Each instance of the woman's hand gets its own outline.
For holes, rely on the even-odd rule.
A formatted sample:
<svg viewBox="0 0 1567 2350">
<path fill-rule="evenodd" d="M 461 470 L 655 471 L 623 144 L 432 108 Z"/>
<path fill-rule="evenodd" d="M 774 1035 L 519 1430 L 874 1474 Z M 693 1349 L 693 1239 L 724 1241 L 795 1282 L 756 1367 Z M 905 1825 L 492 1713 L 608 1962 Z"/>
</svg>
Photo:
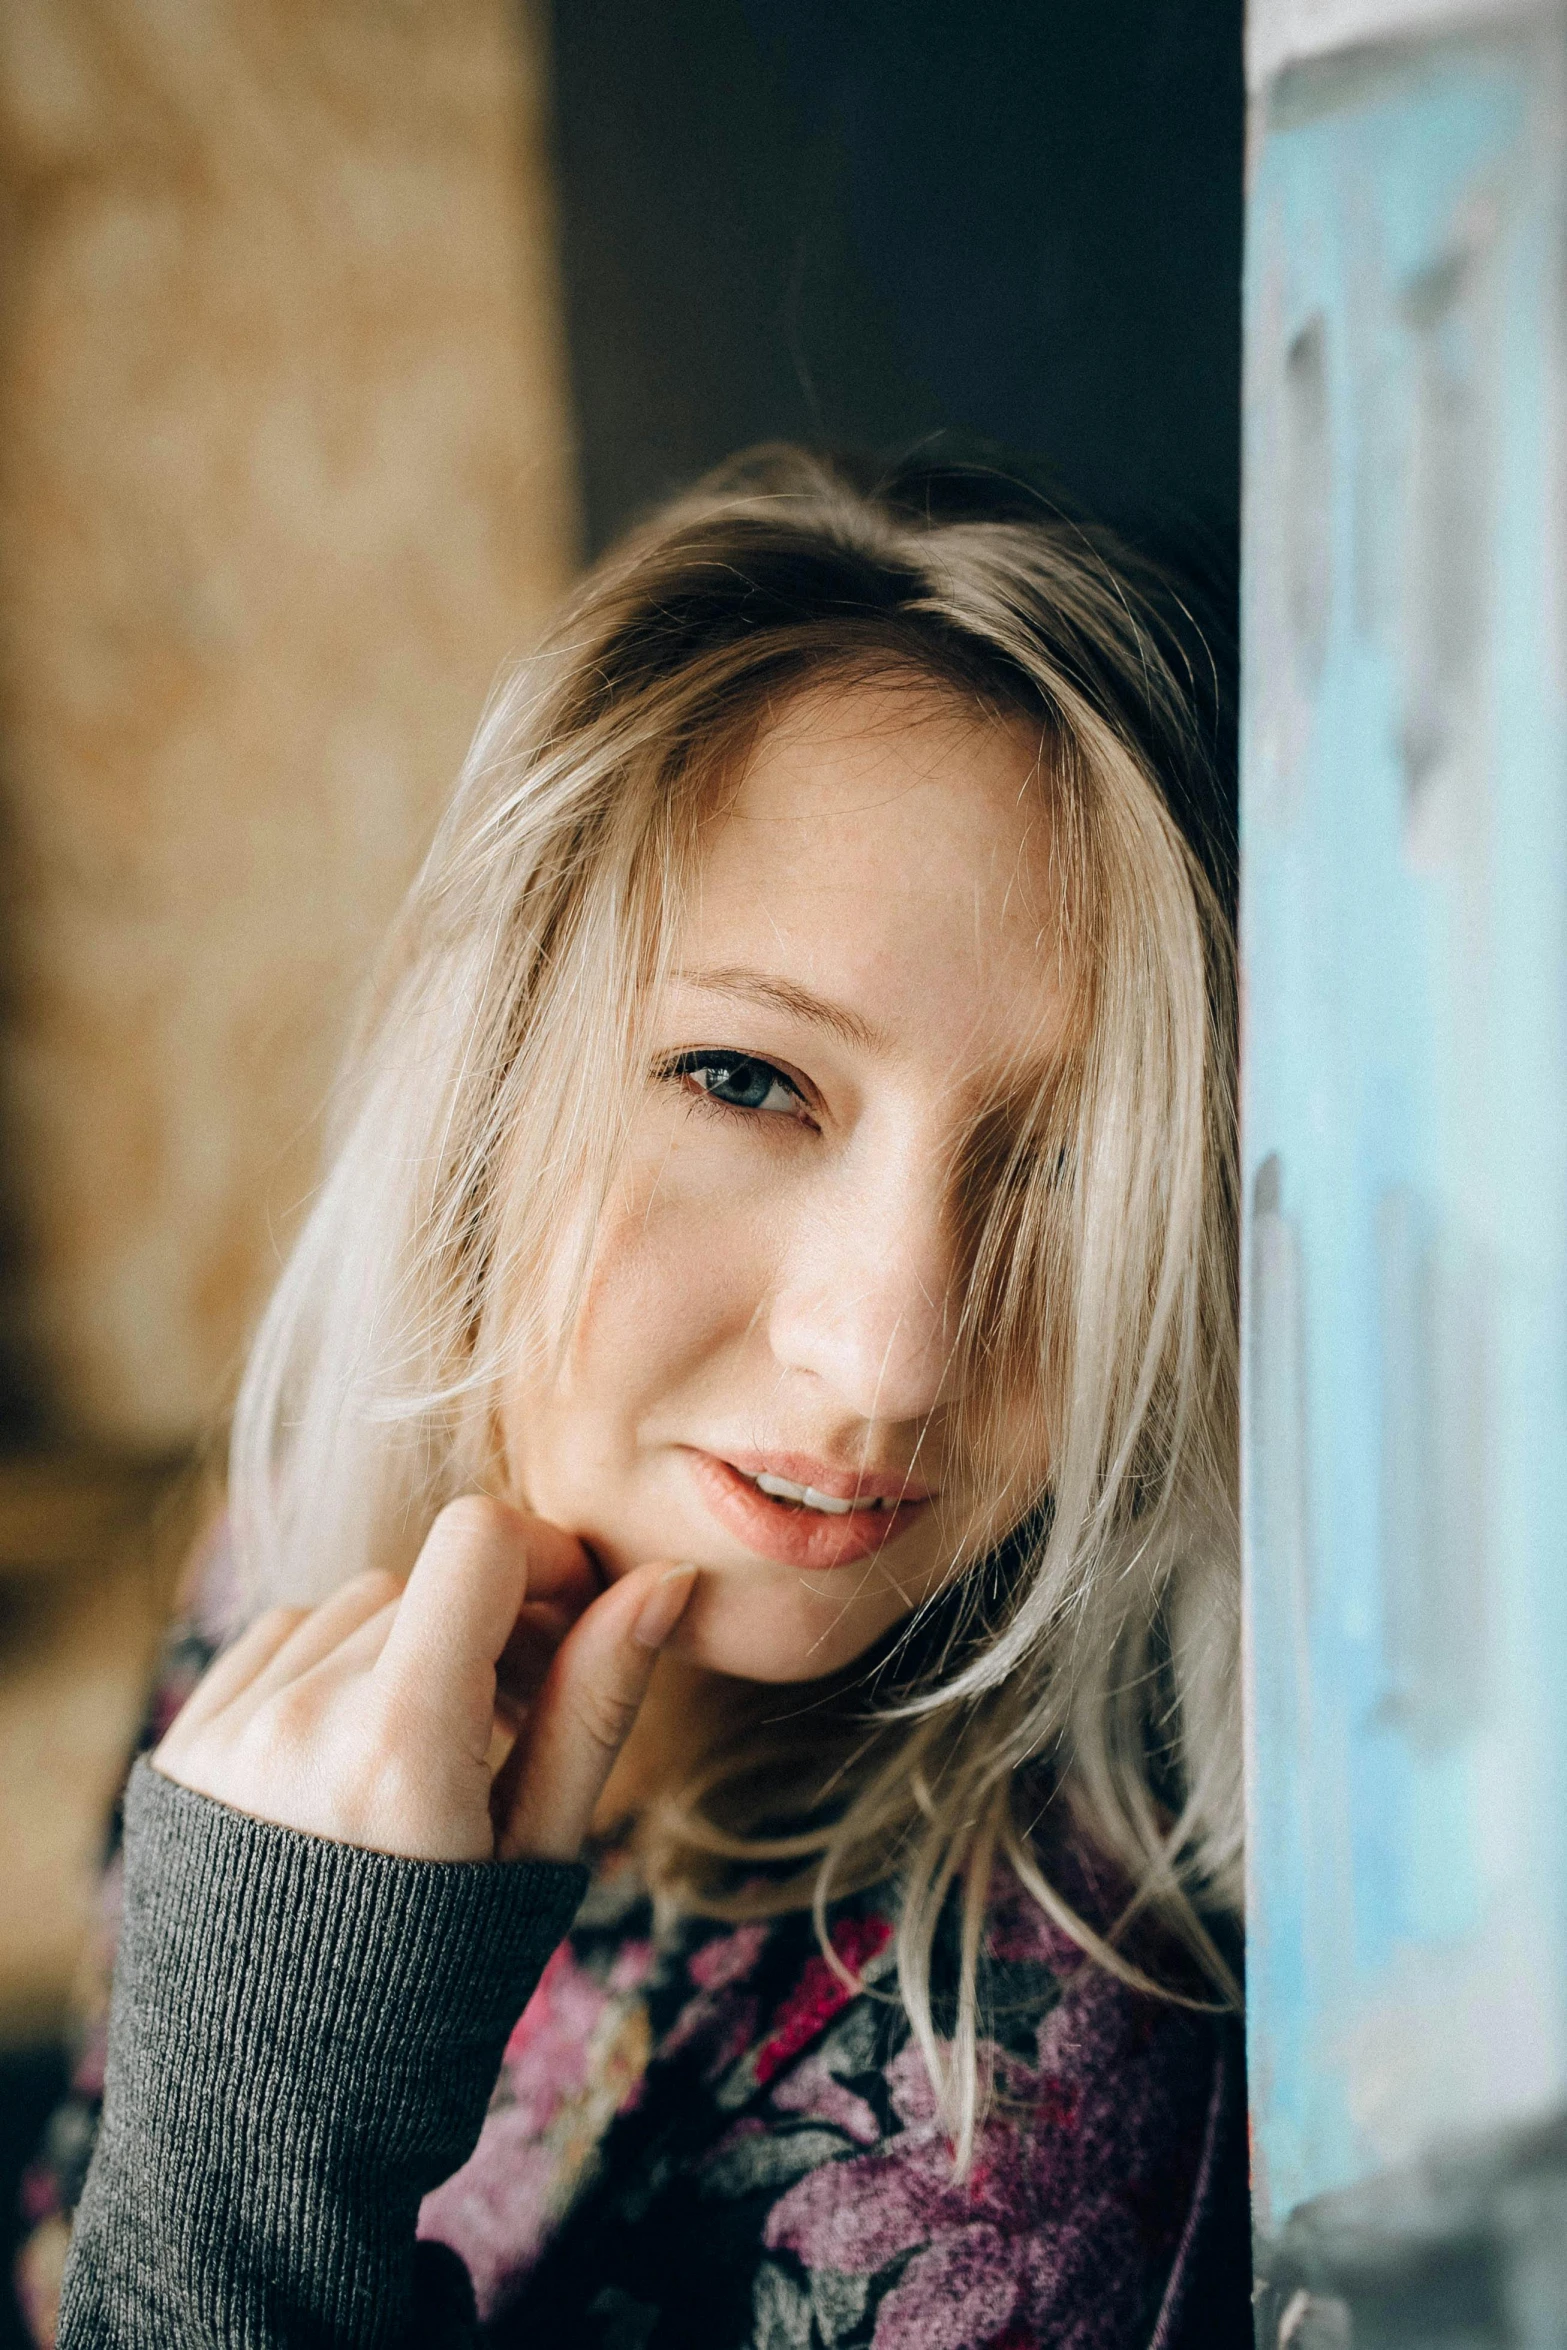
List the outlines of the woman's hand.
<svg viewBox="0 0 1567 2350">
<path fill-rule="evenodd" d="M 638 1713 L 658 1650 L 674 1629 L 695 1582 L 695 1568 L 645 1564 L 603 1591 L 582 1546 L 559 1530 L 494 1501 L 471 1495 L 448 1506 L 436 1521 L 405 1587 L 381 1572 L 359 1576 L 313 1610 L 276 1608 L 259 1618 L 209 1669 L 150 1759 L 164 1775 L 241 1811 L 329 1839 L 407 1857 L 446 1860 L 575 1859 L 611 1767 Z"/>
</svg>

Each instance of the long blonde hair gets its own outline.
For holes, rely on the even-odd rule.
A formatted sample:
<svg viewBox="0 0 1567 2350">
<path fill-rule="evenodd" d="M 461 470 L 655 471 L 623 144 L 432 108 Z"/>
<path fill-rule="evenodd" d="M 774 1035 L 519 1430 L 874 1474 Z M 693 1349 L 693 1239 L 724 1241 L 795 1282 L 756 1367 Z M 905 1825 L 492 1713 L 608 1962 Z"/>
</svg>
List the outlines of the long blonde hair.
<svg viewBox="0 0 1567 2350">
<path fill-rule="evenodd" d="M 648 1072 L 646 1022 L 714 800 L 785 697 L 836 676 L 902 678 L 1036 725 L 1078 1018 L 1065 1070 L 977 1124 L 953 1172 L 968 1248 L 957 1385 L 991 1510 L 944 1592 L 865 1670 L 780 1713 L 776 1689 L 730 1706 L 699 1763 L 649 1801 L 639 1830 L 645 1869 L 666 1898 L 730 1910 L 815 1902 L 892 1876 L 900 1883 L 899 1987 L 964 2162 L 985 2100 L 977 1987 L 988 1898 L 1002 1866 L 1098 1961 L 1141 1981 L 1120 1932 L 1078 1914 L 1053 1879 L 1037 1820 L 1047 1802 L 1109 1860 L 1138 1912 L 1194 1953 L 1221 1998 L 1233 1992 L 1212 1920 L 1235 1905 L 1241 1846 L 1237 1634 L 1234 993 L 1229 924 L 1184 816 L 1203 786 L 1204 749 L 1176 639 L 1105 542 L 983 471 L 912 466 L 865 483 L 798 451 L 767 450 L 740 461 L 647 524 L 588 577 L 544 645 L 497 693 L 390 945 L 342 1084 L 336 1154 L 256 1338 L 236 1413 L 231 1499 L 241 1561 L 269 1594 L 316 1597 L 368 1563 L 408 1565 L 438 1507 L 464 1489 L 506 1490 L 496 1404 L 509 1378 L 570 1330 L 631 1105 Z M 955 1904 L 961 1957 L 951 2033 L 932 2014 L 932 1946 Z M 1015 1445 L 1021 1398 L 1040 1442 Z"/>
</svg>

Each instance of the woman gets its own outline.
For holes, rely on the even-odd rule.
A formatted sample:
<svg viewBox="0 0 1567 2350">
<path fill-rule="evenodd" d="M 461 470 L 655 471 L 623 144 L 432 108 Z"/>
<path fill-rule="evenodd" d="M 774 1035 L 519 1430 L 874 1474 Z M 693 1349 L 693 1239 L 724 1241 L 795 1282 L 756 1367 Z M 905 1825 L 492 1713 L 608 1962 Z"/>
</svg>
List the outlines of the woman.
<svg viewBox="0 0 1567 2350">
<path fill-rule="evenodd" d="M 123 1925 L 103 2115 L 63 2291 L 60 2342 L 791 2345 L 1125 2345 L 1242 2339 L 1246 2286 L 1232 1926 L 1238 1859 L 1232 994 L 1226 920 L 1188 827 L 1206 777 L 1176 640 L 1110 550 L 994 474 L 911 467 L 870 485 L 783 450 L 753 456 L 658 518 L 601 566 L 493 709 L 394 939 L 348 1081 L 337 1156 L 259 1335 L 238 1408 L 230 1511 L 241 1568 L 273 1605 L 221 1656 L 130 1784 Z"/>
</svg>

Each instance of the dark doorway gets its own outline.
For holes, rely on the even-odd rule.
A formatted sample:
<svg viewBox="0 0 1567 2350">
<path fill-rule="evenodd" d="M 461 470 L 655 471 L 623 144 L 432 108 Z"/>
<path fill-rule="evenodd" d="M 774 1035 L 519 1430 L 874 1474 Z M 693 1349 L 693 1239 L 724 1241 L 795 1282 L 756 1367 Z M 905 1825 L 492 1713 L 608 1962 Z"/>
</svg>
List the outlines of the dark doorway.
<svg viewBox="0 0 1567 2350">
<path fill-rule="evenodd" d="M 658 496 L 740 445 L 774 436 L 884 448 L 950 426 L 1041 458 L 1067 493 L 1159 553 L 1172 553 L 1213 580 L 1233 580 L 1238 515 L 1240 288 L 1244 116 L 1240 0 L 977 0 L 665 0 L 554 0 L 554 55 L 566 290 L 591 552 Z"/>
</svg>

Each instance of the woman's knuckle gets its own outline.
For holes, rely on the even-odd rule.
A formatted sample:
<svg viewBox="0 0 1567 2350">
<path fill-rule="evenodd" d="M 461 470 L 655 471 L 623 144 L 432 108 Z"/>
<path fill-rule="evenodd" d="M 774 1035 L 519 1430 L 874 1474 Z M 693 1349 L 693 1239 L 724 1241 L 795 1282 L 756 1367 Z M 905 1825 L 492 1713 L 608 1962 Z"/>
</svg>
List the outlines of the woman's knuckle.
<svg viewBox="0 0 1567 2350">
<path fill-rule="evenodd" d="M 385 1568 L 371 1568 L 363 1571 L 352 1579 L 351 1588 L 377 1607 L 387 1604 L 401 1595 L 402 1586 L 397 1577 Z"/>
<path fill-rule="evenodd" d="M 279 1604 L 266 1609 L 255 1621 L 251 1628 L 258 1634 L 264 1631 L 286 1637 L 304 1623 L 311 1611 L 303 1606 Z"/>
<path fill-rule="evenodd" d="M 256 1717 L 254 1728 L 259 1736 L 279 1739 L 286 1744 L 297 1746 L 307 1743 L 314 1737 L 319 1725 L 320 1703 L 316 1690 L 305 1680 L 285 1684 L 274 1692 L 264 1712 Z"/>
<path fill-rule="evenodd" d="M 357 1755 L 348 1776 L 354 1802 L 360 1813 L 394 1819 L 407 1819 L 422 1810 L 426 1789 L 426 1773 L 419 1759 L 401 1748 L 379 1749 Z"/>
<path fill-rule="evenodd" d="M 609 1754 L 616 1753 L 624 1743 L 635 1715 L 635 1703 L 622 1692 L 599 1685 L 580 1690 L 577 1695 L 575 1711 L 579 1726 L 586 1737 Z"/>
</svg>

